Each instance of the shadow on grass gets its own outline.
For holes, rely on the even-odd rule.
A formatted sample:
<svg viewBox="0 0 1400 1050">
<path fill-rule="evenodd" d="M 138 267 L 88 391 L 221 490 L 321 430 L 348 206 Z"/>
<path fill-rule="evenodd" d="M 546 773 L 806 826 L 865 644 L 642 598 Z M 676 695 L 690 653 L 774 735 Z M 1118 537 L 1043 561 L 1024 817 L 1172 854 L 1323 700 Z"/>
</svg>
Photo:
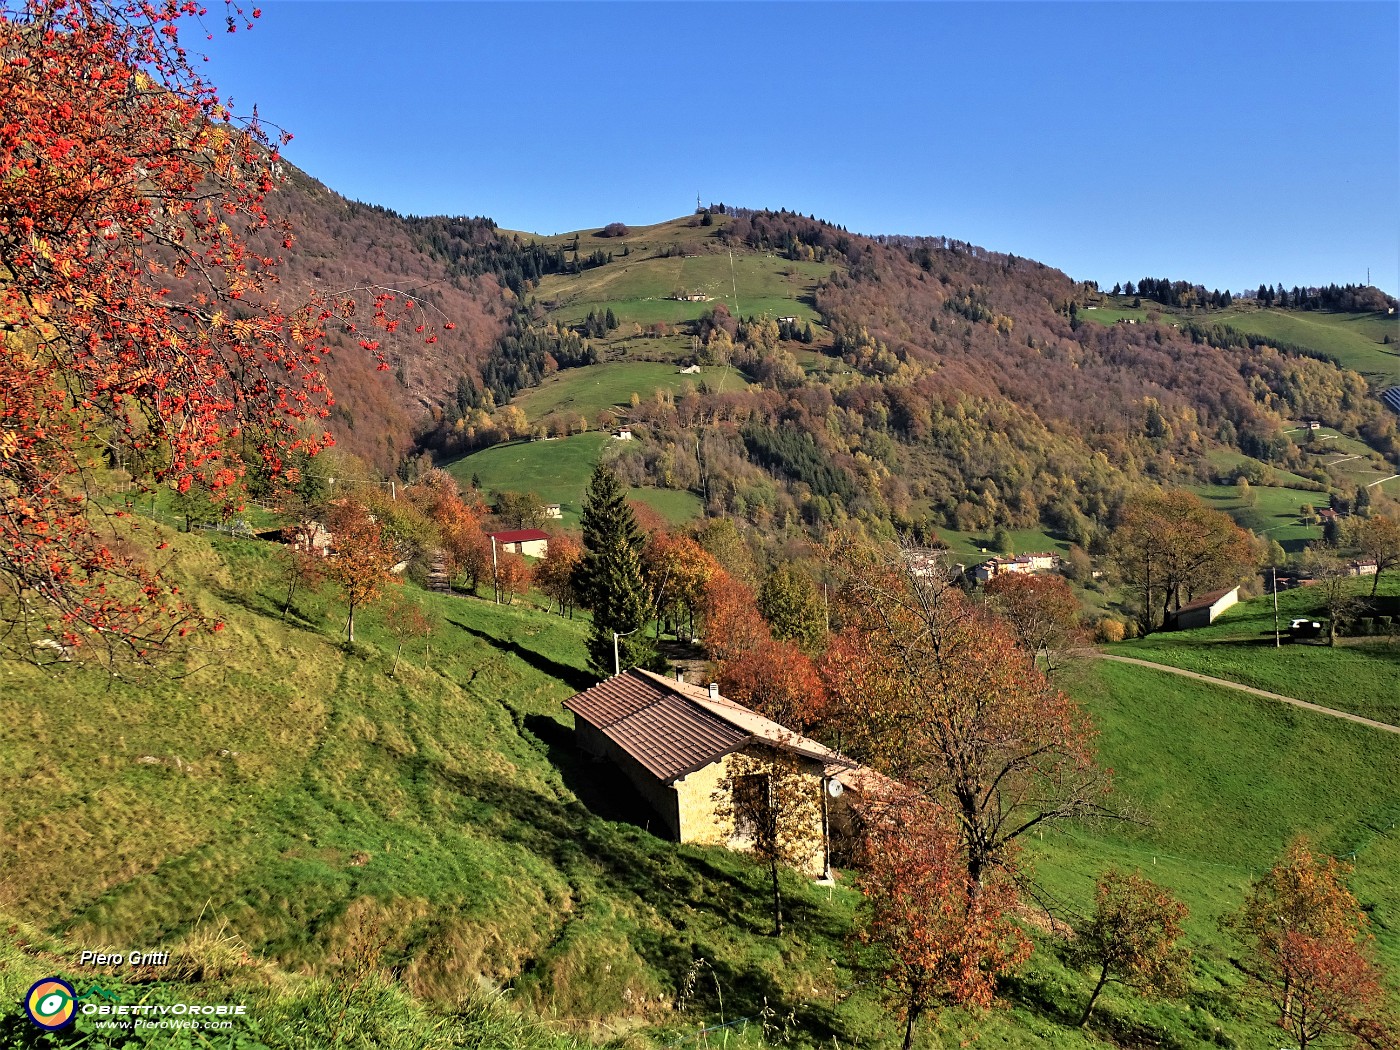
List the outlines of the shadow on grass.
<svg viewBox="0 0 1400 1050">
<path fill-rule="evenodd" d="M 530 649 L 511 639 L 498 638 L 484 631 L 470 627 L 460 621 L 449 619 L 449 623 L 502 652 L 514 655 L 533 668 L 551 677 L 558 679 L 577 691 L 581 691 L 596 684 L 596 678 L 589 673 Z"/>
<path fill-rule="evenodd" d="M 525 726 L 538 737 L 578 800 L 559 799 L 497 779 L 465 778 L 430 762 L 433 773 L 453 790 L 496 813 L 488 819 L 495 835 L 550 863 L 576 885 L 593 885 L 620 902 L 630 902 L 641 920 L 627 930 L 628 942 L 652 970 L 668 976 L 671 988 L 680 989 L 696 957 L 709 961 L 723 990 L 723 1007 L 729 1017 L 759 1014 L 766 1007 L 781 1017 L 796 1008 L 800 1022 L 825 1039 L 850 1040 L 834 1012 L 813 1004 L 791 1003 L 762 961 L 735 957 L 727 934 L 721 944 L 712 939 L 717 928 L 766 938 L 772 923 L 767 908 L 767 872 L 736 859 L 733 871 L 692 849 L 662 842 L 635 824 L 646 821 L 647 808 L 625 777 L 607 764 L 595 765 L 574 749 L 569 731 L 546 716 L 526 716 Z M 805 936 L 841 940 L 846 935 L 837 918 L 824 913 L 814 902 L 793 897 L 786 902 L 788 928 Z M 700 983 L 694 1005 L 712 1015 L 720 1003 L 706 1000 L 713 990 Z M 647 911 L 661 921 L 646 921 Z"/>
</svg>

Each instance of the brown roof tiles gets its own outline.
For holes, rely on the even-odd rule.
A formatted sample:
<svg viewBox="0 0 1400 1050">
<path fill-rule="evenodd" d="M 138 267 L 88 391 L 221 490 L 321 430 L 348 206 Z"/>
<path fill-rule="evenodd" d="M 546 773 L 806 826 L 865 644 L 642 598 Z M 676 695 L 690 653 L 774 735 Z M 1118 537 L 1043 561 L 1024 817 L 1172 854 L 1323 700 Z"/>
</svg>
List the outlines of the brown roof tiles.
<svg viewBox="0 0 1400 1050">
<path fill-rule="evenodd" d="M 665 680 L 633 670 L 604 681 L 564 702 L 564 706 L 605 734 L 655 776 L 667 784 L 739 748 L 750 740 L 752 736 L 689 702 L 688 698 L 667 687 Z"/>
<path fill-rule="evenodd" d="M 757 739 L 822 763 L 829 776 L 837 770 L 857 769 L 855 762 L 725 697 L 712 697 L 707 690 L 636 668 L 606 680 L 564 702 L 564 706 L 603 733 L 665 783 L 674 781 Z"/>
</svg>

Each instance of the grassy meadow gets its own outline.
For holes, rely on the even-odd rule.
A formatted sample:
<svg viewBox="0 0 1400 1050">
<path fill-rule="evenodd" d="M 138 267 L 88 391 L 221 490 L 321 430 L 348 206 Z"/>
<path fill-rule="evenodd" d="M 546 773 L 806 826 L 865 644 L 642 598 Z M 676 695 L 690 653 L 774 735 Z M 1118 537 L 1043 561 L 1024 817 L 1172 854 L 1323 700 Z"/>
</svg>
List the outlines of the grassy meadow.
<svg viewBox="0 0 1400 1050">
<path fill-rule="evenodd" d="M 75 665 L 53 673 L 6 664 L 0 709 L 0 910 L 14 920 L 0 936 L 0 993 L 11 1004 L 31 981 L 53 972 L 90 982 L 71 962 L 78 946 L 170 946 L 176 969 L 99 978 L 147 1001 L 238 996 L 252 1004 L 254 1046 L 311 1048 L 344 1031 L 346 1045 L 561 1049 L 579 1040 L 633 1050 L 688 1045 L 719 1023 L 728 1046 L 897 1046 L 900 1024 L 880 1006 L 866 958 L 847 939 L 856 902 L 847 877 L 828 889 L 785 875 L 793 932 L 781 940 L 767 936 L 763 871 L 734 853 L 674 845 L 653 837 L 623 782 L 576 753 L 560 701 L 593 681 L 583 665 L 585 623 L 530 608 L 407 590 L 437 621 L 429 638 L 409 641 L 396 669 L 384 611 L 366 614 L 354 648 L 336 642 L 343 611 L 329 591 L 299 598 L 285 623 L 273 544 L 177 535 L 175 570 L 196 602 L 228 624 L 180 680 L 113 681 Z M 1089 1032 L 1073 1027 L 1090 979 L 1063 963 L 1063 943 L 1034 920 L 1035 956 L 1004 989 L 1010 1006 L 984 1015 L 953 1011 L 923 1025 L 919 1046 L 955 1048 L 973 1037 L 1001 1047 L 1262 1046 L 1268 1018 L 1242 997 L 1243 980 L 1214 925 L 1296 831 L 1308 831 L 1323 849 L 1355 856 L 1355 888 L 1370 911 L 1384 958 L 1400 963 L 1400 850 L 1390 824 L 1400 810 L 1400 740 L 1144 669 L 1088 662 L 1060 673 L 1100 726 L 1100 759 L 1115 770 L 1118 798 L 1151 820 L 1045 833 L 1025 850 L 1041 895 L 1061 921 L 1083 913 L 1097 872 L 1110 864 L 1139 868 L 1178 892 L 1193 910 L 1187 930 L 1197 950 L 1191 992 L 1181 1002 L 1153 1003 L 1110 989 Z M 9 1005 L 0 1006 L 0 1037 L 35 1046 Z"/>
<path fill-rule="evenodd" d="M 1302 489 L 1257 485 L 1250 488 L 1243 500 L 1234 485 L 1199 485 L 1187 487 L 1199 496 L 1213 509 L 1227 513 L 1241 526 L 1265 538 L 1276 540 L 1288 552 L 1299 552 L 1307 545 L 1320 539 L 1323 534 L 1320 526 L 1303 525 L 1300 515 L 1301 507 L 1305 504 L 1324 508 L 1328 503 L 1327 493 Z"/>
<path fill-rule="evenodd" d="M 1400 317 L 1376 313 L 1363 314 L 1267 309 L 1241 302 L 1223 310 L 1205 311 L 1170 308 L 1149 300 L 1141 300 L 1140 307 L 1131 307 L 1133 297 L 1106 295 L 1096 310 L 1080 310 L 1079 319 L 1107 325 L 1128 318 L 1146 324 L 1149 309 L 1159 313 L 1162 325 L 1190 320 L 1203 325 L 1224 325 L 1242 334 L 1255 335 L 1327 354 L 1339 361 L 1342 366 L 1366 376 L 1378 389 L 1400 383 Z"/>
<path fill-rule="evenodd" d="M 1274 618 L 1272 594 L 1244 601 L 1224 612 L 1212 626 L 1183 631 L 1165 632 L 1113 646 L 1112 652 L 1196 671 L 1400 726 L 1400 640 L 1375 637 L 1338 639 L 1338 645 L 1288 642 L 1287 631 L 1291 619 L 1320 616 L 1320 600 L 1310 587 L 1282 590 L 1277 597 L 1284 645 L 1274 647 Z M 1400 595 L 1400 581 L 1389 573 L 1380 583 L 1380 594 Z M 1370 595 L 1371 578 L 1358 578 L 1354 587 L 1359 594 Z"/>
<path fill-rule="evenodd" d="M 596 464 L 615 440 L 607 434 L 591 432 L 565 438 L 510 442 L 494 446 L 445 464 L 444 468 L 466 488 L 476 477 L 487 492 L 513 491 L 534 493 L 544 502 L 561 504 L 562 525 L 572 527 L 578 524 L 589 479 Z M 703 510 L 700 498 L 687 491 L 634 486 L 629 491 L 629 497 L 652 508 L 673 525 L 691 520 Z"/>
<path fill-rule="evenodd" d="M 445 464 L 445 469 L 465 487 L 476 477 L 486 491 L 507 491 L 532 492 L 546 502 L 560 504 L 567 523 L 577 522 L 588 480 L 604 450 L 613 439 L 607 434 L 591 432 L 565 438 L 531 441 L 517 441 L 496 445 Z"/>
<path fill-rule="evenodd" d="M 700 375 L 682 375 L 677 364 L 639 361 L 602 363 L 588 367 L 562 370 L 549 377 L 540 385 L 521 392 L 513 401 L 532 422 L 554 413 L 581 413 L 592 423 L 601 411 L 613 409 L 627 410 L 633 393 L 646 402 L 652 400 L 659 390 L 680 395 L 687 383 L 693 388 L 707 378 L 713 382 L 721 369 L 703 369 Z"/>
<path fill-rule="evenodd" d="M 1377 314 L 1353 314 L 1316 311 L 1289 311 L 1243 307 L 1235 307 L 1215 315 L 1219 322 L 1242 333 L 1254 334 L 1321 351 L 1334 356 L 1344 367 L 1360 373 L 1381 388 L 1400 383 L 1400 318 Z M 1390 345 L 1382 343 L 1386 335 L 1390 335 Z"/>
</svg>

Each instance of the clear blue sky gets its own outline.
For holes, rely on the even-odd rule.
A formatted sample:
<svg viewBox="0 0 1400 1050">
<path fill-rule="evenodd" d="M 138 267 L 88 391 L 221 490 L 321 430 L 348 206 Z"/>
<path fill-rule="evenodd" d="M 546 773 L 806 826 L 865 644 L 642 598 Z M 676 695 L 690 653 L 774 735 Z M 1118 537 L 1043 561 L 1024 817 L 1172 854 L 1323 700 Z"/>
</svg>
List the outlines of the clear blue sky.
<svg viewBox="0 0 1400 1050">
<path fill-rule="evenodd" d="M 342 194 L 407 212 L 488 215 L 505 227 L 551 233 L 619 221 L 644 225 L 689 212 L 696 199 L 802 211 L 865 233 L 941 234 L 1042 261 L 1103 285 L 1151 274 L 1237 289 L 1263 281 L 1304 284 L 1371 281 L 1394 294 L 1400 287 L 1400 6 L 1394 3 L 890 4 L 473 3 L 267 2 L 252 32 L 216 35 L 208 72 L 244 112 L 257 102 L 262 114 L 295 134 L 287 157 Z"/>
</svg>

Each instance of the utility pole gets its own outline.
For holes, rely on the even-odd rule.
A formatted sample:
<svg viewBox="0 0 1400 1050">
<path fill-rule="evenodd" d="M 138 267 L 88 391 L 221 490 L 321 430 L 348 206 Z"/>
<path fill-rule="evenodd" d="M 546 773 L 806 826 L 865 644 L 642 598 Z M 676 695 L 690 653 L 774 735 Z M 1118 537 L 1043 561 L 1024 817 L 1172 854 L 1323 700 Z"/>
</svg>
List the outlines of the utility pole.
<svg viewBox="0 0 1400 1050">
<path fill-rule="evenodd" d="M 620 674 L 620 665 L 619 638 L 629 636 L 641 628 L 639 627 L 627 632 L 620 633 L 615 631 L 612 632 L 614 655 L 615 676 Z"/>
<path fill-rule="evenodd" d="M 500 605 L 500 600 L 499 583 L 497 557 L 497 545 L 496 538 L 493 534 L 491 537 L 493 568 L 493 592 L 496 605 Z"/>
<path fill-rule="evenodd" d="M 1272 568 L 1273 594 L 1273 600 L 1275 627 L 1275 638 L 1276 648 L 1281 647 L 1279 623 L 1278 597 L 1277 586 L 1277 570 L 1275 565 Z"/>
</svg>

